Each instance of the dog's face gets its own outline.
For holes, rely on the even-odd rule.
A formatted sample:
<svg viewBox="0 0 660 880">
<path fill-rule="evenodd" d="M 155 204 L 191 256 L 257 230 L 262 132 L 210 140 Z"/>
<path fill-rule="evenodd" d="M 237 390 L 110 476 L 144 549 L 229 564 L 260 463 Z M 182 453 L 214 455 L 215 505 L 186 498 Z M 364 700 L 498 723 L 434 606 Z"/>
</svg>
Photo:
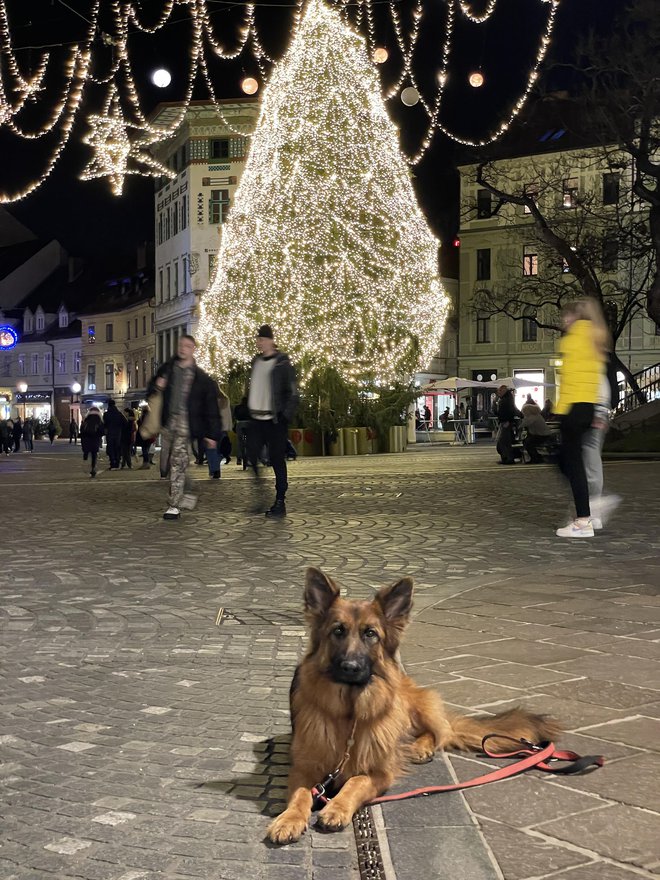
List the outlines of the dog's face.
<svg viewBox="0 0 660 880">
<path fill-rule="evenodd" d="M 319 653 L 319 664 L 333 682 L 365 687 L 374 675 L 378 675 L 384 663 L 394 657 L 403 630 L 407 624 L 412 606 L 413 581 L 407 577 L 391 586 L 381 590 L 371 602 L 341 599 L 338 586 L 318 569 L 310 568 L 307 572 L 305 588 L 305 604 L 306 614 L 311 626 L 312 650 Z"/>
</svg>

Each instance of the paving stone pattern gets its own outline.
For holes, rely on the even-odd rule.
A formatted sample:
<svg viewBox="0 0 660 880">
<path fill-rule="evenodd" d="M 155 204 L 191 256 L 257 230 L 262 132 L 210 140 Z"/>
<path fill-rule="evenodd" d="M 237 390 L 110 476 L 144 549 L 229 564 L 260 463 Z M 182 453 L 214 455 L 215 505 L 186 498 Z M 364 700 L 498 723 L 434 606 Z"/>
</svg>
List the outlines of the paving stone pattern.
<svg viewBox="0 0 660 880">
<path fill-rule="evenodd" d="M 35 453 L 0 459 L 5 550 L 0 578 L 0 811 L 0 876 L 5 880 L 48 878 L 95 880 L 358 879 L 357 852 L 352 828 L 333 836 L 310 830 L 300 843 L 277 850 L 262 841 L 270 815 L 280 810 L 288 771 L 288 683 L 305 643 L 300 607 L 304 568 L 319 564 L 359 598 L 403 573 L 416 577 L 416 612 L 402 655 L 407 668 L 420 682 L 438 688 L 452 709 L 491 713 L 520 702 L 561 718 L 567 729 L 561 745 L 609 758 L 605 769 L 582 777 L 549 777 L 539 772 L 468 792 L 375 808 L 389 880 L 419 878 L 612 880 L 660 875 L 658 771 L 660 767 L 660 519 L 657 502 L 658 464 L 621 461 L 606 467 L 606 484 L 626 497 L 611 525 L 591 541 L 561 542 L 553 532 L 566 516 L 567 493 L 552 467 L 497 468 L 492 448 L 423 450 L 395 456 L 301 460 L 291 466 L 288 520 L 272 524 L 249 512 L 259 491 L 233 462 L 218 483 L 197 467 L 200 505 L 176 523 L 162 521 L 167 486 L 153 470 L 107 472 L 105 459 L 97 480 L 90 480 L 75 448 L 37 443 Z M 495 762 L 462 754 L 415 769 L 410 786 L 478 775 Z"/>
</svg>

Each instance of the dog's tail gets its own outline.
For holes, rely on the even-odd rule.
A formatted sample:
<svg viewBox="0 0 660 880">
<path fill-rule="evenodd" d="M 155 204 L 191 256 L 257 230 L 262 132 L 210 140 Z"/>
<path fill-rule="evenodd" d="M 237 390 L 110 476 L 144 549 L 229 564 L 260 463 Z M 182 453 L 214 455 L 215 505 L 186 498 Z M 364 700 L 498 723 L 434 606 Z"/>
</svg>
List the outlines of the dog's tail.
<svg viewBox="0 0 660 880">
<path fill-rule="evenodd" d="M 488 743 L 489 750 L 505 752 L 514 750 L 511 739 L 519 741 L 523 739 L 533 743 L 553 741 L 561 731 L 561 726 L 554 719 L 531 713 L 518 707 L 493 716 L 472 716 L 450 715 L 448 720 L 451 726 L 450 740 L 444 747 L 466 750 L 480 750 L 483 737 L 491 734 L 495 735 Z M 498 735 L 504 737 L 509 739 L 498 739 Z"/>
</svg>

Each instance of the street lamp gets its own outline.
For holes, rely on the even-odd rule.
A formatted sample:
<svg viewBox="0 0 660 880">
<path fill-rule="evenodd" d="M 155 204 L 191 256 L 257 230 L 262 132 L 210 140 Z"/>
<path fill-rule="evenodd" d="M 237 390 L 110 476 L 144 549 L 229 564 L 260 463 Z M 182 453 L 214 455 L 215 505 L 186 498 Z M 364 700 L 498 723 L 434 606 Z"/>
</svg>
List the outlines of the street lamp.
<svg viewBox="0 0 660 880">
<path fill-rule="evenodd" d="M 82 386 L 79 382 L 75 381 L 71 386 L 71 396 L 70 417 L 70 421 L 74 421 L 78 424 L 78 419 L 75 418 L 74 411 L 74 407 L 77 401 L 78 405 L 78 412 L 79 408 L 80 401 L 75 399 L 79 395 L 81 391 Z"/>
<path fill-rule="evenodd" d="M 16 388 L 21 395 L 25 395 L 28 389 L 28 384 L 23 381 L 17 383 Z M 24 397 L 22 401 L 23 407 L 23 414 L 22 418 L 25 422 L 26 414 L 26 403 Z"/>
</svg>

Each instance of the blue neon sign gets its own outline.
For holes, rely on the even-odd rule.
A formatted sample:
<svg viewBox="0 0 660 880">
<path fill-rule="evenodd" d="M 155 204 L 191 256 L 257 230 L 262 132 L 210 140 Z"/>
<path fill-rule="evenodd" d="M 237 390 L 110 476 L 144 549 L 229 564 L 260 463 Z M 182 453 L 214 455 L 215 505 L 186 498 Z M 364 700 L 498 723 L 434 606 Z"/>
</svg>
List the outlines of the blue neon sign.
<svg viewBox="0 0 660 880">
<path fill-rule="evenodd" d="M 0 325 L 0 351 L 6 351 L 15 347 L 18 342 L 18 335 L 14 328 L 8 325 Z"/>
</svg>

